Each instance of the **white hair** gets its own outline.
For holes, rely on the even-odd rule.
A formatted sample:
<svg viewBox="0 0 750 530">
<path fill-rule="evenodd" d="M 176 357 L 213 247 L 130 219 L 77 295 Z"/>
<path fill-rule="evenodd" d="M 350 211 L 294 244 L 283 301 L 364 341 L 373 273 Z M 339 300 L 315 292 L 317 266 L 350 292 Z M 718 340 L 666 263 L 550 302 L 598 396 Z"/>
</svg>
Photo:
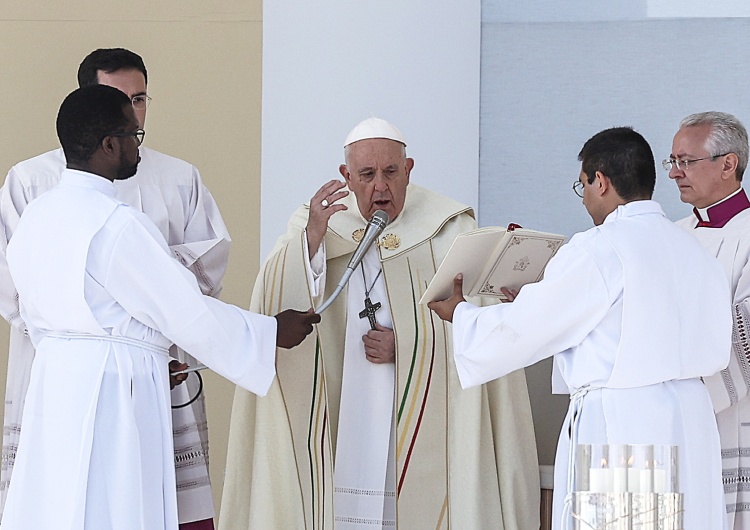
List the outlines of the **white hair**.
<svg viewBox="0 0 750 530">
<path fill-rule="evenodd" d="M 712 111 L 692 114 L 684 118 L 680 123 L 680 129 L 687 127 L 709 125 L 711 129 L 704 146 L 711 156 L 717 156 L 728 153 L 737 154 L 738 162 L 736 174 L 737 180 L 741 181 L 748 162 L 748 133 L 743 124 L 734 116 L 727 113 Z"/>
</svg>

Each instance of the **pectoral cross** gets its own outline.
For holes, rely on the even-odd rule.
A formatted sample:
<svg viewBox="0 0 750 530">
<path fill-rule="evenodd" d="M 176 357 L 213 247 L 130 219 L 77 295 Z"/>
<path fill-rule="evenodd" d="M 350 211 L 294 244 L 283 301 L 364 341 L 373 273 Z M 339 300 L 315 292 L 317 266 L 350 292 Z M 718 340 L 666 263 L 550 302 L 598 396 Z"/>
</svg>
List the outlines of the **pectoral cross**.
<svg viewBox="0 0 750 530">
<path fill-rule="evenodd" d="M 380 309 L 382 304 L 378 302 L 373 305 L 368 295 L 363 302 L 365 307 L 359 314 L 359 318 L 366 318 L 369 320 L 369 324 L 372 330 L 375 330 L 377 322 L 375 316 L 375 312 Z"/>
</svg>

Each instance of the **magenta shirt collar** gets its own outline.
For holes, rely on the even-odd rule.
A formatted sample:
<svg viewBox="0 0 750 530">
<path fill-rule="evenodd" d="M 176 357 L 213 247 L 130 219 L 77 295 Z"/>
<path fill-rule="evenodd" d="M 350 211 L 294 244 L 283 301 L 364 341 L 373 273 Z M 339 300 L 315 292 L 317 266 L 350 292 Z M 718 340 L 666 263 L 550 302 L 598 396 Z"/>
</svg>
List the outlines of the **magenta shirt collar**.
<svg viewBox="0 0 750 530">
<path fill-rule="evenodd" d="M 750 207 L 750 202 L 743 188 L 741 188 L 738 192 L 726 199 L 704 210 L 699 211 L 694 207 L 693 212 L 698 220 L 696 227 L 721 228 L 737 214 Z M 705 212 L 704 216 L 700 215 Z M 706 219 L 702 219 L 705 215 Z"/>
</svg>

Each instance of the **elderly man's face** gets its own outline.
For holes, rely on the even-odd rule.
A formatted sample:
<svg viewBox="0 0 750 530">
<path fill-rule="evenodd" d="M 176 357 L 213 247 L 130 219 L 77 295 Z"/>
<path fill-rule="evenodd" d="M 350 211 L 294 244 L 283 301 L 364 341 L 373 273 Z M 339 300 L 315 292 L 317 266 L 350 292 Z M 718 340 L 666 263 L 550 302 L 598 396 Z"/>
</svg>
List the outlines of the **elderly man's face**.
<svg viewBox="0 0 750 530">
<path fill-rule="evenodd" d="M 404 206 L 410 172 L 414 163 L 413 159 L 406 158 L 403 144 L 389 139 L 366 139 L 351 144 L 347 149 L 347 164 L 341 165 L 340 170 L 349 188 L 355 195 L 360 212 L 365 219 L 370 219 L 376 210 L 384 210 L 392 221 L 400 214 Z"/>
<path fill-rule="evenodd" d="M 98 84 L 110 86 L 119 90 L 127 95 L 131 100 L 135 97 L 140 96 L 146 96 L 146 83 L 145 78 L 142 72 L 136 69 L 122 69 L 109 73 L 99 70 L 97 74 Z M 140 109 L 134 109 L 140 129 L 145 127 L 146 107 Z"/>
<path fill-rule="evenodd" d="M 739 184 L 736 178 L 727 179 L 723 172 L 726 156 L 721 156 L 714 158 L 705 158 L 713 155 L 705 149 L 706 141 L 711 130 L 711 125 L 687 126 L 679 130 L 674 137 L 671 155 L 674 159 L 689 161 L 687 169 L 678 169 L 674 163 L 669 173 L 669 177 L 674 180 L 678 187 L 682 201 L 698 208 L 705 208 L 719 201 L 738 188 Z"/>
</svg>

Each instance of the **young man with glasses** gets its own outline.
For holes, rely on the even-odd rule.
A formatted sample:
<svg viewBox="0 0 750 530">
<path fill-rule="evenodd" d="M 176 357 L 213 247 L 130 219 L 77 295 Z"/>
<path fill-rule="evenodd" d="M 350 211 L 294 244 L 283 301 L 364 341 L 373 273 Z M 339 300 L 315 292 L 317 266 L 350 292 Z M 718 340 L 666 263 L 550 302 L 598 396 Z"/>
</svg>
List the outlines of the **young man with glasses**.
<svg viewBox="0 0 750 530">
<path fill-rule="evenodd" d="M 428 305 L 441 319 L 452 321 L 453 355 L 461 385 L 468 389 L 551 356 L 554 360 L 553 392 L 571 394 L 570 408 L 559 437 L 555 468 L 552 530 L 572 529 L 576 514 L 571 495 L 582 467 L 572 465 L 579 444 L 648 444 L 678 446 L 679 472 L 677 491 L 684 494 L 684 530 L 722 530 L 725 517 L 721 484 L 720 442 L 709 395 L 700 378 L 711 376 L 726 365 L 729 355 L 731 321 L 727 283 L 718 262 L 692 237 L 667 219 L 658 203 L 651 199 L 656 179 L 655 161 L 647 141 L 630 128 L 613 128 L 598 133 L 586 142 L 579 154 L 583 204 L 596 226 L 574 235 L 549 262 L 542 281 L 524 286 L 511 303 L 479 308 L 463 300 L 460 277 L 456 278 L 452 297 Z"/>
<path fill-rule="evenodd" d="M 662 163 L 678 187 L 682 201 L 693 205 L 693 214 L 677 223 L 693 234 L 722 264 L 730 281 L 732 300 L 733 329 L 732 334 L 732 353 L 728 367 L 717 374 L 704 380 L 710 392 L 720 432 L 724 490 L 730 530 L 750 528 L 750 491 L 747 487 L 750 474 L 750 345 L 748 330 L 750 323 L 750 202 L 740 183 L 748 162 L 748 134 L 742 123 L 734 115 L 718 112 L 705 112 L 688 116 L 683 119 L 674 138 L 671 156 Z"/>
<path fill-rule="evenodd" d="M 156 225 L 170 246 L 173 255 L 194 274 L 204 295 L 219 296 L 228 261 L 230 237 L 213 197 L 203 184 L 198 169 L 186 162 L 140 145 L 138 170 L 134 178 L 116 182 L 117 198 L 144 212 Z M 209 530 L 213 528 L 214 509 L 208 470 L 208 434 L 203 393 L 190 405 L 172 409 L 179 510 L 183 530 Z M 0 312 L 11 324 L 2 459 L 0 474 L 0 511 L 11 479 L 20 432 L 23 407 L 34 350 L 18 312 L 17 294 L 11 280 L 0 281 Z M 140 129 L 144 129 L 147 107 L 151 99 L 147 94 L 147 71 L 141 57 L 125 48 L 96 49 L 81 62 L 78 72 L 78 82 L 80 87 L 102 84 L 117 88 L 130 99 Z M 19 163 L 11 169 L 0 192 L 0 220 L 6 235 L 0 246 L 10 241 L 22 213 L 29 202 L 56 185 L 65 166 L 63 149 L 57 149 Z M 186 404 L 200 391 L 197 377 L 189 377 L 185 383 L 174 388 L 171 398 L 174 406 Z M 198 363 L 191 357 L 173 346 L 170 355 L 193 367 Z M 4 256 L 0 255 L 0 274 L 8 274 Z"/>
</svg>

